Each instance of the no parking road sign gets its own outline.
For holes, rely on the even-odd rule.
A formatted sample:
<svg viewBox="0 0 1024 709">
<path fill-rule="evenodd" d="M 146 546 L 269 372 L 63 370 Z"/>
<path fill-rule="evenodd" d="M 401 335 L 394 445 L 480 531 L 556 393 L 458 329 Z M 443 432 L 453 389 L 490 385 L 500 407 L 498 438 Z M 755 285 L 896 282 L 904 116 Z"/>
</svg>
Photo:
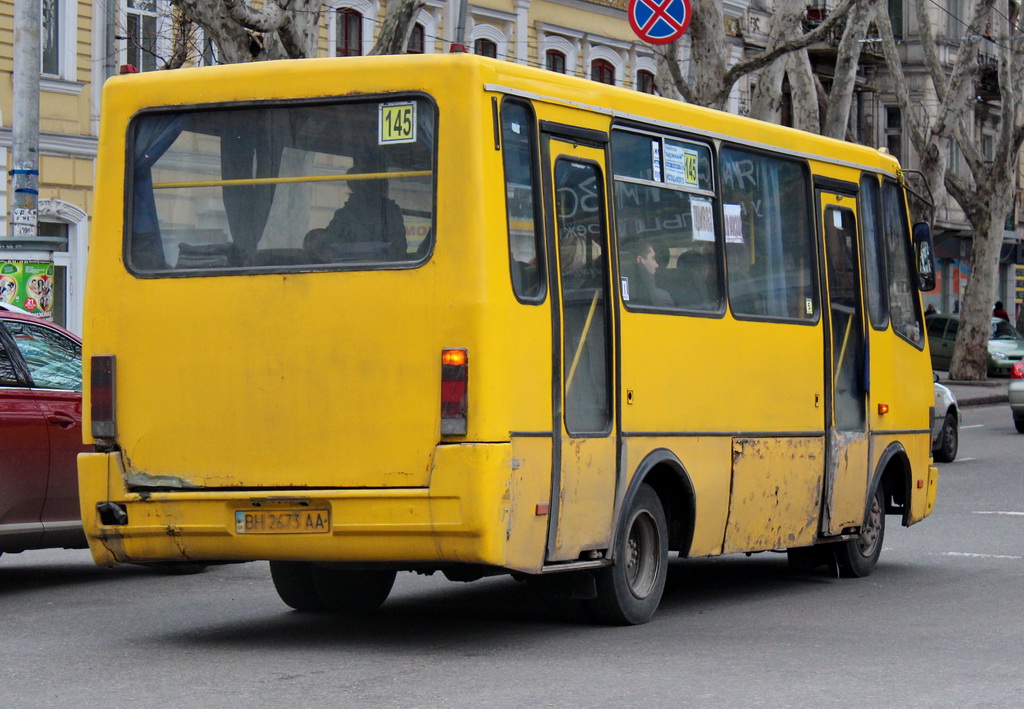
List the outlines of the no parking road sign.
<svg viewBox="0 0 1024 709">
<path fill-rule="evenodd" d="M 679 38 L 687 30 L 691 17 L 691 7 L 690 0 L 629 0 L 628 9 L 628 17 L 633 30 L 641 40 L 653 44 L 667 44 Z"/>
</svg>

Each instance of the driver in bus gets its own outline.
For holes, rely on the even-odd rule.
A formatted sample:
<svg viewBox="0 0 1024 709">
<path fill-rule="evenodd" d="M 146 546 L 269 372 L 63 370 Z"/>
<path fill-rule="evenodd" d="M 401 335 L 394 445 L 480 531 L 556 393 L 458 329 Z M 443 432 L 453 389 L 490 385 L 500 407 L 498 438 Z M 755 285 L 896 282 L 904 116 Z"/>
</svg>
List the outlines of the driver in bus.
<svg viewBox="0 0 1024 709">
<path fill-rule="evenodd" d="M 378 178 L 361 177 L 375 170 L 357 162 L 348 172 L 347 185 L 351 193 L 345 204 L 337 210 L 327 227 L 326 245 L 331 251 L 335 261 L 351 260 L 354 256 L 359 260 L 383 260 L 398 261 L 407 259 L 407 245 L 403 215 L 396 202 L 386 195 L 386 181 Z"/>
</svg>

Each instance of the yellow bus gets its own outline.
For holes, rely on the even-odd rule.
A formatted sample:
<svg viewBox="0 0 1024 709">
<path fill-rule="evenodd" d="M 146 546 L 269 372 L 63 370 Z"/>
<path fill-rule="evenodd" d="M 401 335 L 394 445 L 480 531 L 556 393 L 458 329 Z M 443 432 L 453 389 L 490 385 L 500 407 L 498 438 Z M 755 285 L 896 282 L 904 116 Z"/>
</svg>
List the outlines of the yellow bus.
<svg viewBox="0 0 1024 709">
<path fill-rule="evenodd" d="M 563 75 L 465 54 L 275 61 L 111 78 L 104 90 L 85 321 L 87 441 L 95 450 L 80 457 L 81 509 L 93 556 L 99 564 L 269 560 L 274 584 L 285 604 L 302 611 L 362 612 L 384 603 L 398 571 L 439 572 L 459 581 L 499 573 L 561 581 L 606 623 L 647 622 L 662 597 L 670 551 L 683 558 L 786 549 L 793 564 L 829 564 L 845 576 L 866 576 L 877 564 L 887 513 L 911 525 L 931 513 L 938 481 L 930 450 L 932 383 L 919 292 L 932 279 L 928 229 L 912 232 L 900 167 L 884 152 Z"/>
</svg>

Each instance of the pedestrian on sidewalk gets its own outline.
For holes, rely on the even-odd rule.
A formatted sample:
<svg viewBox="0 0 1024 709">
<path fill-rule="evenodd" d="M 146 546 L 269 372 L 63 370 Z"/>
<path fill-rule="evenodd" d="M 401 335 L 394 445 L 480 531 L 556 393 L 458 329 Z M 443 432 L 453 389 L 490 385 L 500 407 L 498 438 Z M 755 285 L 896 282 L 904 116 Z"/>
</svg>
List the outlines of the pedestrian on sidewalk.
<svg viewBox="0 0 1024 709">
<path fill-rule="evenodd" d="M 1002 301 L 996 301 L 993 311 L 993 316 L 998 317 L 1008 322 L 1010 319 L 1008 314 L 1006 310 L 1004 309 Z"/>
</svg>

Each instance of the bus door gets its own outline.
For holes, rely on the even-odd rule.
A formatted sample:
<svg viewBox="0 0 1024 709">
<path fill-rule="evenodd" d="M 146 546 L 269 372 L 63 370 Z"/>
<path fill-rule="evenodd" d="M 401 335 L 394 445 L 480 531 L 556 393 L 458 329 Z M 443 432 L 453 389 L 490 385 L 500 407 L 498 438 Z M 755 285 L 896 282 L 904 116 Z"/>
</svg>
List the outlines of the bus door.
<svg viewBox="0 0 1024 709">
<path fill-rule="evenodd" d="M 553 419 L 554 445 L 547 553 L 547 562 L 568 561 L 597 557 L 610 546 L 616 484 L 617 435 L 614 400 L 614 346 L 609 266 L 604 143 L 608 141 L 604 133 L 565 126 L 557 126 L 583 139 L 544 133 L 546 192 L 551 281 L 558 286 L 552 294 L 553 348 Z"/>
<path fill-rule="evenodd" d="M 826 330 L 826 347 L 829 363 L 826 401 L 828 405 L 826 420 L 827 441 L 822 523 L 822 534 L 827 536 L 840 534 L 863 524 L 869 479 L 869 446 L 866 417 L 866 355 L 858 260 L 859 251 L 856 218 L 856 198 L 851 194 L 841 194 L 819 190 L 818 194 L 824 239 L 828 326 Z"/>
</svg>

